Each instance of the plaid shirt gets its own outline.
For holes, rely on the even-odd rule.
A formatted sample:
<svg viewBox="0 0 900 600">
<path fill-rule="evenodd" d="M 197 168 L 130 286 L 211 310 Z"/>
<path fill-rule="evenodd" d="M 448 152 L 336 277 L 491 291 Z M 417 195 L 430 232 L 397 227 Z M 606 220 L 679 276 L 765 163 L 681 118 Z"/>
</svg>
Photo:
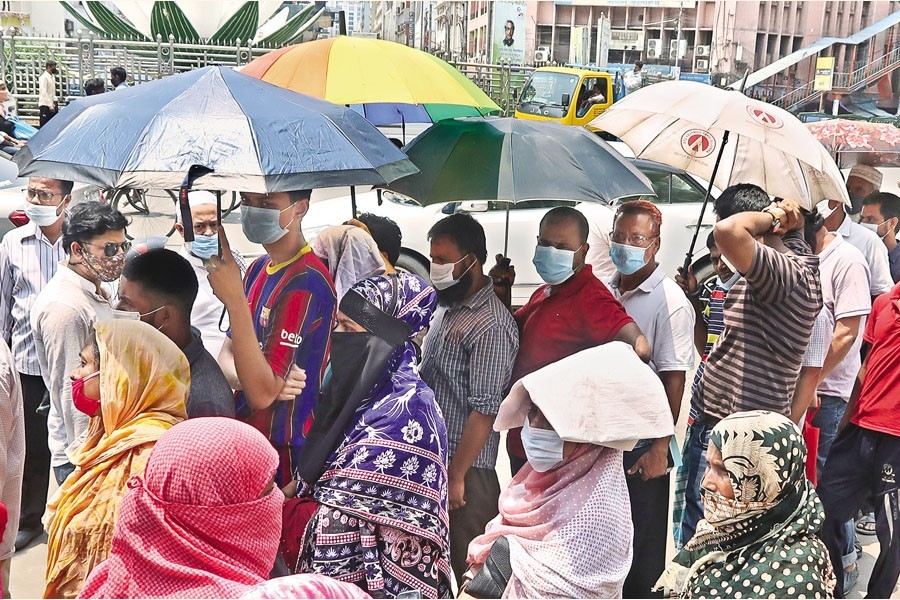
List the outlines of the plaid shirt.
<svg viewBox="0 0 900 600">
<path fill-rule="evenodd" d="M 506 392 L 518 349 L 518 330 L 511 313 L 495 295 L 490 279 L 485 276 L 485 286 L 474 295 L 457 306 L 437 308 L 424 343 L 421 377 L 433 390 L 446 422 L 451 458 L 456 452 L 469 414 L 474 410 L 487 415 L 495 415 Z M 495 469 L 499 443 L 499 433 L 492 432 L 473 466 L 477 468 Z"/>
</svg>

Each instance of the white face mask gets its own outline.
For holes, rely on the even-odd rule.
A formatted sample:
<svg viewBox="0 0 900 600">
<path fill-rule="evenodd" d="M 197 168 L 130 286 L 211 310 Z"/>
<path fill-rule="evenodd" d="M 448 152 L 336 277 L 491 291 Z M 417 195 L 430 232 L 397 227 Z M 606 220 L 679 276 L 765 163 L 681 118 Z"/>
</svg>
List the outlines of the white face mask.
<svg viewBox="0 0 900 600">
<path fill-rule="evenodd" d="M 822 217 L 826 219 L 838 209 L 829 207 L 829 200 L 826 199 L 819 202 L 816 206 L 818 212 Z"/>
<path fill-rule="evenodd" d="M 882 238 L 886 237 L 891 233 L 890 230 L 883 235 L 878 233 L 878 228 L 889 221 L 885 221 L 879 224 L 863 223 L 859 223 L 859 224 L 873 232 L 877 235 Z"/>
<path fill-rule="evenodd" d="M 57 214 L 58 205 L 37 205 L 26 201 L 25 212 L 31 222 L 40 227 L 45 227 L 54 224 L 60 219 L 61 215 Z"/>
<path fill-rule="evenodd" d="M 547 472 L 560 465 L 563 461 L 563 454 L 564 442 L 555 431 L 531 427 L 528 418 L 526 417 L 521 435 L 521 439 L 528 462 L 537 472 Z"/>
<path fill-rule="evenodd" d="M 444 290 L 458 283 L 461 278 L 472 268 L 474 262 L 461 274 L 459 278 L 453 278 L 453 271 L 456 265 L 467 257 L 465 256 L 455 263 L 442 264 L 430 263 L 430 276 L 433 286 L 438 290 Z"/>
<path fill-rule="evenodd" d="M 738 273 L 734 273 L 731 278 L 727 281 L 722 281 L 721 278 L 717 277 L 716 284 L 719 287 L 721 287 L 727 291 L 731 289 L 737 282 L 742 276 Z"/>
</svg>

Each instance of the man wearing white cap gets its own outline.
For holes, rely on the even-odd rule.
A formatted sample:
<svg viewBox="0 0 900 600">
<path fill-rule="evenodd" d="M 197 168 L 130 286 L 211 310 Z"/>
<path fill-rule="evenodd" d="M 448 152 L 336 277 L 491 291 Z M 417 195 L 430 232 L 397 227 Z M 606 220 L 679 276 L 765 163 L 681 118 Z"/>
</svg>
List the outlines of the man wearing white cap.
<svg viewBox="0 0 900 600">
<path fill-rule="evenodd" d="M 191 325 L 200 331 L 203 345 L 214 358 L 218 356 L 225 339 L 225 333 L 229 326 L 228 316 L 223 305 L 213 293 L 207 277 L 208 273 L 203 262 L 218 253 L 218 235 L 217 200 L 215 195 L 208 191 L 190 191 L 188 196 L 193 224 L 195 238 L 194 242 L 185 242 L 180 252 L 190 263 L 194 269 L 199 283 L 199 290 L 191 312 Z M 246 262 L 236 251 L 231 252 L 240 268 L 242 277 L 246 270 Z M 183 237 L 185 229 L 179 218 L 176 228 Z"/>
<path fill-rule="evenodd" d="M 856 215 L 861 211 L 863 199 L 872 194 L 880 191 L 883 179 L 882 173 L 875 168 L 869 165 L 857 164 L 851 170 L 848 175 L 846 185 L 852 205 L 848 212 L 852 215 Z"/>
</svg>

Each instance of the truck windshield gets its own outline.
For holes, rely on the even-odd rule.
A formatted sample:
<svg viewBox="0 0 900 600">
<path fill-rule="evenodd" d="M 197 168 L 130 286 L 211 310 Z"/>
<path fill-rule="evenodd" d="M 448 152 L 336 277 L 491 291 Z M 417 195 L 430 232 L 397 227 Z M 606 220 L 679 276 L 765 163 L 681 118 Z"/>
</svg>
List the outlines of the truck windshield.
<svg viewBox="0 0 900 600">
<path fill-rule="evenodd" d="M 551 72 L 535 71 L 523 89 L 520 98 L 520 103 L 531 103 L 543 105 L 563 106 L 563 94 L 568 94 L 570 102 L 574 100 L 574 95 L 580 78 L 575 75 Z"/>
</svg>

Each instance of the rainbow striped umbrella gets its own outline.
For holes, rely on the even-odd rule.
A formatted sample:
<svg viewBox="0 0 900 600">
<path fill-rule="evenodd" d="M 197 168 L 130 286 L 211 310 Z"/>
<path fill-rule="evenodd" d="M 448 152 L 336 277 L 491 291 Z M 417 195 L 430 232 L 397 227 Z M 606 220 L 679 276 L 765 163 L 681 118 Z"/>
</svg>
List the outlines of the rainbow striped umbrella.
<svg viewBox="0 0 900 600">
<path fill-rule="evenodd" d="M 306 95 L 353 107 L 375 125 L 386 125 L 412 123 L 431 123 L 450 118 L 496 114 L 501 110 L 483 91 L 450 64 L 432 55 L 397 43 L 377 39 L 340 36 L 289 46 L 269 53 L 253 61 L 242 69 L 243 73 Z"/>
</svg>

